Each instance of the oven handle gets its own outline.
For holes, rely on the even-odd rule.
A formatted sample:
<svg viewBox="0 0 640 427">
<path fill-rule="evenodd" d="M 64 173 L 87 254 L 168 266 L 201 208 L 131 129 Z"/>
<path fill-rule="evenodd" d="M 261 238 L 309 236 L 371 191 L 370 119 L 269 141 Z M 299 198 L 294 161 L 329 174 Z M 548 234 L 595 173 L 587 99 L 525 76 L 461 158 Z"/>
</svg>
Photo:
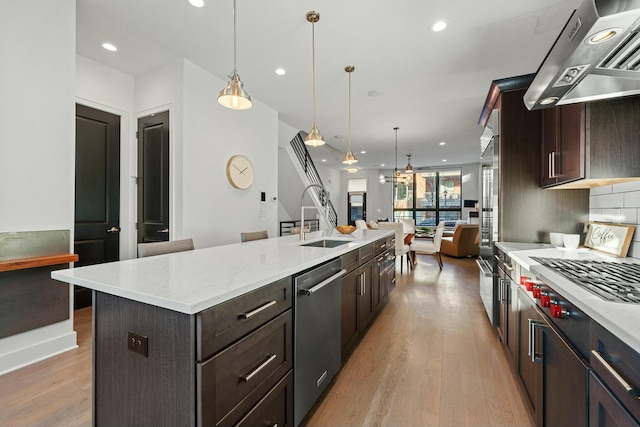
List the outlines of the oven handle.
<svg viewBox="0 0 640 427">
<path fill-rule="evenodd" d="M 591 353 L 603 366 L 625 390 L 628 394 L 640 400 L 640 391 L 629 384 L 604 358 L 597 350 L 592 350 Z"/>
<path fill-rule="evenodd" d="M 476 262 L 481 271 L 483 275 L 484 276 L 489 277 L 493 275 L 493 273 L 486 260 L 478 259 L 476 259 Z"/>
<path fill-rule="evenodd" d="M 337 273 L 333 275 L 327 279 L 321 282 L 309 289 L 303 289 L 299 290 L 299 293 L 305 295 L 309 296 L 321 289 L 335 280 L 343 276 L 347 271 L 346 269 L 342 269 Z"/>
</svg>

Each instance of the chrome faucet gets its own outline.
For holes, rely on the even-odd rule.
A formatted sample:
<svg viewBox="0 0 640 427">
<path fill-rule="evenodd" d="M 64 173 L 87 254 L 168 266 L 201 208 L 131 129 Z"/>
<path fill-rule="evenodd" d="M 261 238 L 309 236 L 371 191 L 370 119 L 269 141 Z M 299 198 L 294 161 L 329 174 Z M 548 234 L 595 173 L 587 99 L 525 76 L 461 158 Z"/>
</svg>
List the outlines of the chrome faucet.
<svg viewBox="0 0 640 427">
<path fill-rule="evenodd" d="M 305 209 L 309 209 L 311 208 L 316 209 L 316 206 L 304 206 L 304 197 L 306 193 L 309 189 L 313 187 L 317 187 L 322 190 L 320 203 L 324 206 L 325 210 L 325 217 L 328 223 L 329 191 L 323 186 L 319 184 L 309 184 L 303 191 L 301 197 L 301 217 L 300 238 L 301 242 L 305 240 L 305 234 L 304 213 Z"/>
</svg>

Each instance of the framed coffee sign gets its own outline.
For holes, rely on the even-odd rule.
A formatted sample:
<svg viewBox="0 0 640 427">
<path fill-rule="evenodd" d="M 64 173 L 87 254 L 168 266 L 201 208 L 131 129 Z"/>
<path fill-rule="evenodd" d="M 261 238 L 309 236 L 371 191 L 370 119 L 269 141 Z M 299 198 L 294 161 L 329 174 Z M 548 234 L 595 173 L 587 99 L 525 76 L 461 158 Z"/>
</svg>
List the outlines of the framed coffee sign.
<svg viewBox="0 0 640 427">
<path fill-rule="evenodd" d="M 596 222 L 590 222 L 584 245 L 585 246 L 603 252 L 621 257 L 626 257 L 635 228 L 633 225 L 616 224 Z"/>
</svg>

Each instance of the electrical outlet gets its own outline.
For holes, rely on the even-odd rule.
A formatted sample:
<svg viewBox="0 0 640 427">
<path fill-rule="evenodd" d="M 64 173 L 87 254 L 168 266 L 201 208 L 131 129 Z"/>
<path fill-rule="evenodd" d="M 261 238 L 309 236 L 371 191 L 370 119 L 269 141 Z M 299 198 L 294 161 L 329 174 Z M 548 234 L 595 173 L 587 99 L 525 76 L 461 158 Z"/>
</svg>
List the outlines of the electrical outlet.
<svg viewBox="0 0 640 427">
<path fill-rule="evenodd" d="M 128 344 L 128 349 L 132 351 L 140 354 L 148 358 L 148 337 L 130 332 L 128 332 L 127 340 Z"/>
</svg>

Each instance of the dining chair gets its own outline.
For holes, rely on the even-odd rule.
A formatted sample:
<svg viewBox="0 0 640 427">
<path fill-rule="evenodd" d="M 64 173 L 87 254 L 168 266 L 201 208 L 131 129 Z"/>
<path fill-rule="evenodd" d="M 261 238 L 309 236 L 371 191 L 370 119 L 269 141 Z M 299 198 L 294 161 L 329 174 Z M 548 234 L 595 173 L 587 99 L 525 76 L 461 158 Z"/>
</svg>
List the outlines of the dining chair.
<svg viewBox="0 0 640 427">
<path fill-rule="evenodd" d="M 153 242 L 143 243 L 138 243 L 137 248 L 137 257 L 140 258 L 170 253 L 185 251 L 194 250 L 194 246 L 192 238 L 170 241 Z"/>
<path fill-rule="evenodd" d="M 441 221 L 436 228 L 435 234 L 432 242 L 426 241 L 422 239 L 414 239 L 410 246 L 411 259 L 414 264 L 417 263 L 416 254 L 434 255 L 441 271 L 443 267 L 443 265 L 440 251 L 445 222 Z"/>
<path fill-rule="evenodd" d="M 255 240 L 268 239 L 268 234 L 267 230 L 261 230 L 263 231 L 247 232 L 241 232 L 241 242 L 246 242 Z"/>
<path fill-rule="evenodd" d="M 379 229 L 384 229 L 393 230 L 395 234 L 395 253 L 396 257 L 400 257 L 400 269 L 401 275 L 403 270 L 404 256 L 407 255 L 407 270 L 409 270 L 411 263 L 409 256 L 410 245 L 405 244 L 404 239 L 403 225 L 398 222 L 378 222 Z"/>
</svg>

